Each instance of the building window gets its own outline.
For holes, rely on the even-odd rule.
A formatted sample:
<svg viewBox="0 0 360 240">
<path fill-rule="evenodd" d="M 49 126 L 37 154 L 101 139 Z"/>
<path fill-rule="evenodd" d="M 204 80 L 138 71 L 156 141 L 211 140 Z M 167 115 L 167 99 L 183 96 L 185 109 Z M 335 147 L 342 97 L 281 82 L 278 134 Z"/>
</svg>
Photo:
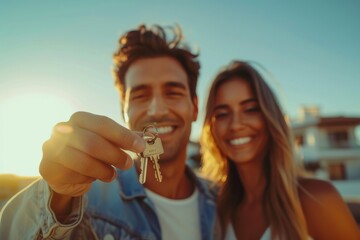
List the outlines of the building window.
<svg viewBox="0 0 360 240">
<path fill-rule="evenodd" d="M 329 132 L 328 135 L 329 135 L 330 147 L 335 148 L 348 148 L 349 146 L 349 136 L 347 131 L 332 131 L 334 132 Z"/>
<path fill-rule="evenodd" d="M 304 136 L 302 135 L 296 135 L 295 138 L 295 142 L 297 146 L 303 146 L 304 144 Z"/>
<path fill-rule="evenodd" d="M 360 125 L 356 126 L 355 130 L 355 134 L 356 144 L 358 146 L 360 146 Z"/>
<path fill-rule="evenodd" d="M 332 164 L 329 164 L 328 166 L 329 178 L 332 180 L 342 180 L 346 179 L 346 174 L 345 167 L 343 163 L 337 163 Z"/>
</svg>

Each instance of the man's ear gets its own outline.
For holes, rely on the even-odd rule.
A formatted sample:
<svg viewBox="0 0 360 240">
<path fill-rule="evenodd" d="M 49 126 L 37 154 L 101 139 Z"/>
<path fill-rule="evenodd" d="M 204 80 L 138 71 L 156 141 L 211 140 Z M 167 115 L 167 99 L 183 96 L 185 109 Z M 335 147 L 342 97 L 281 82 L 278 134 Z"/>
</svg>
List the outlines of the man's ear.
<svg viewBox="0 0 360 240">
<path fill-rule="evenodd" d="M 124 122 L 128 125 L 129 119 L 128 115 L 125 111 L 123 105 L 121 107 L 121 111 Z"/>
<path fill-rule="evenodd" d="M 120 106 L 122 121 L 123 119 L 125 123 L 126 121 L 127 116 L 125 115 L 124 106 L 125 96 L 124 98 L 123 93 L 120 88 L 118 84 L 116 84 L 116 90 L 118 91 L 119 95 L 118 94 L 120 102 Z"/>
<path fill-rule="evenodd" d="M 129 120 L 127 113 L 125 113 L 125 108 L 124 104 L 125 100 L 121 94 L 120 95 L 120 106 L 121 114 L 122 118 L 127 125 Z"/>
<path fill-rule="evenodd" d="M 121 103 L 121 115 L 123 120 L 125 121 L 125 114 L 124 109 Z"/>
<path fill-rule="evenodd" d="M 194 106 L 194 110 L 193 121 L 196 121 L 198 116 L 198 98 L 199 97 L 195 96 L 193 97 L 193 101 L 192 101 Z"/>
</svg>

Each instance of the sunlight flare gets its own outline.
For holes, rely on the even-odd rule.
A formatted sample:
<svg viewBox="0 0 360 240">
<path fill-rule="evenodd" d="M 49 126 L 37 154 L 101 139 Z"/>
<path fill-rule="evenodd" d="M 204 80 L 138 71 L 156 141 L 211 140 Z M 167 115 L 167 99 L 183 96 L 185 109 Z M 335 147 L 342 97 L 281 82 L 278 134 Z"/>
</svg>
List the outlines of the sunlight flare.
<svg viewBox="0 0 360 240">
<path fill-rule="evenodd" d="M 0 173 L 8 173 L 26 176 L 35 176 L 39 175 L 38 167 L 42 156 L 42 145 L 50 136 L 52 129 L 57 122 L 66 121 L 73 111 L 73 107 L 70 102 L 63 98 L 53 94 L 47 93 L 29 93 L 10 97 L 0 103 Z"/>
</svg>

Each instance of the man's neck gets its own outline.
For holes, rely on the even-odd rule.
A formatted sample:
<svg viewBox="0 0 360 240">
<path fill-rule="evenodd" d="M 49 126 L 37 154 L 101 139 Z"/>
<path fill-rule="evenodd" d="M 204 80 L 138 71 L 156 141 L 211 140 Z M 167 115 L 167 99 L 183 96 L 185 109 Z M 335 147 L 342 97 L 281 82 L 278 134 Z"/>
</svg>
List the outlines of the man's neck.
<svg viewBox="0 0 360 240">
<path fill-rule="evenodd" d="M 186 173 L 186 167 L 185 163 L 180 164 L 168 163 L 164 162 L 160 164 L 160 169 L 162 176 L 162 182 L 158 182 L 155 178 L 155 172 L 150 159 L 148 163 L 147 177 L 146 181 L 144 185 L 147 189 L 164 197 L 172 199 L 183 199 L 189 197 L 193 193 L 194 189 L 194 184 Z"/>
</svg>

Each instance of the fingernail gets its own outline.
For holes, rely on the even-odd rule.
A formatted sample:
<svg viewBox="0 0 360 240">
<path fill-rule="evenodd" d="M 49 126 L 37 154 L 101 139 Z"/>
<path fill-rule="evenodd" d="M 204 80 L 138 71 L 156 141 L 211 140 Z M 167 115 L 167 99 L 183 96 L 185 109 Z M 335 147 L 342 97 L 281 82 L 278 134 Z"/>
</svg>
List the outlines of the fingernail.
<svg viewBox="0 0 360 240">
<path fill-rule="evenodd" d="M 133 162 L 132 158 L 129 156 L 128 155 L 126 161 L 125 166 L 126 168 L 130 168 L 132 166 Z"/>
<path fill-rule="evenodd" d="M 70 133 L 74 130 L 73 129 L 71 126 L 65 125 L 58 125 L 54 128 L 57 129 L 55 130 L 61 133 L 66 133 L 64 134 Z"/>
<path fill-rule="evenodd" d="M 136 137 L 133 143 L 133 146 L 140 151 L 142 151 L 145 147 L 144 142 L 140 140 L 137 138 Z"/>
<path fill-rule="evenodd" d="M 117 172 L 115 168 L 113 171 L 113 175 L 110 181 L 113 181 L 117 176 Z"/>
</svg>

